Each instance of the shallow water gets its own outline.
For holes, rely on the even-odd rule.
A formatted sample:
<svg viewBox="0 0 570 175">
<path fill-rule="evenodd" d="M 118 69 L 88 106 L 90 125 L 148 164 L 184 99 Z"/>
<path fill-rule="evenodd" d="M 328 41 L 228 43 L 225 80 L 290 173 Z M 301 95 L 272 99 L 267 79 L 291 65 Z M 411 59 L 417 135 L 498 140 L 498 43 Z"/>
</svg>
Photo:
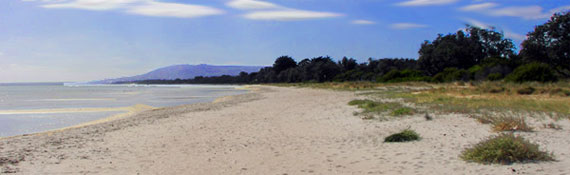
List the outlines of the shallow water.
<svg viewBox="0 0 570 175">
<path fill-rule="evenodd" d="M 154 107 L 162 107 L 213 101 L 215 99 L 222 96 L 242 94 L 247 91 L 235 89 L 238 86 L 197 85 L 81 85 L 27 84 L 29 85 L 0 85 L 0 137 L 19 135 L 58 129 L 104 118 L 116 114 L 141 110 L 140 106 L 147 110 L 146 105 Z"/>
</svg>

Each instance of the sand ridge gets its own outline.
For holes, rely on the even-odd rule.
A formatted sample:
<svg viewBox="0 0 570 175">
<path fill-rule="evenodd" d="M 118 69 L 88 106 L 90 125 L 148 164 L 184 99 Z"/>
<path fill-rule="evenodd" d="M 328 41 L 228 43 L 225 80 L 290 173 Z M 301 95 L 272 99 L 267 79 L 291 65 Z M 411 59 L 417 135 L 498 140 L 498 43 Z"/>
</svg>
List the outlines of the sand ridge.
<svg viewBox="0 0 570 175">
<path fill-rule="evenodd" d="M 249 93 L 221 99 L 214 103 L 197 104 L 151 110 L 117 120 L 67 130 L 49 135 L 34 135 L 0 139 L 0 159 L 7 159 L 18 163 L 1 165 L 3 169 L 23 174 L 305 174 L 513 174 L 561 174 L 570 173 L 567 145 L 570 145 L 570 132 L 565 129 L 558 131 L 540 129 L 532 133 L 521 133 L 524 137 L 555 153 L 557 162 L 504 165 L 484 165 L 464 162 L 457 157 L 463 149 L 495 133 L 491 132 L 488 125 L 483 125 L 468 117 L 454 114 L 436 115 L 432 121 L 427 121 L 420 115 L 380 122 L 364 120 L 352 114 L 359 109 L 346 105 L 349 101 L 360 97 L 353 92 L 260 86 L 254 86 L 255 90 Z M 414 128 L 422 137 L 421 141 L 406 143 L 383 143 L 383 137 L 406 128 Z M 569 128 L 570 124 L 566 120 L 559 122 L 564 128 Z"/>
</svg>

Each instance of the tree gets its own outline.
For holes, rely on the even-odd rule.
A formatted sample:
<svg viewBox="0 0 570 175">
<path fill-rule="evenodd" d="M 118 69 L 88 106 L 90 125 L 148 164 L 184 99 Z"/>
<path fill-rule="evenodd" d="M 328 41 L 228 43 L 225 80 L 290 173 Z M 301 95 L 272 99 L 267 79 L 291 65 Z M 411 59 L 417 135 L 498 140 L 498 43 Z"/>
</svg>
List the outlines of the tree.
<svg viewBox="0 0 570 175">
<path fill-rule="evenodd" d="M 356 68 L 358 64 L 355 59 L 352 58 L 348 59 L 347 57 L 343 57 L 343 58 L 338 64 L 342 67 L 344 71 L 348 71 L 352 70 Z"/>
<path fill-rule="evenodd" d="M 549 21 L 542 25 L 536 26 L 534 30 L 527 34 L 527 39 L 522 44 L 522 48 L 520 55 L 524 62 L 530 63 L 531 62 L 540 62 L 545 63 L 553 67 L 559 73 L 566 77 L 570 77 L 570 10 L 563 13 L 557 13 L 552 16 Z"/>
<path fill-rule="evenodd" d="M 278 74 L 282 71 L 286 70 L 290 68 L 293 68 L 297 66 L 297 64 L 294 59 L 288 56 L 282 56 L 278 58 L 277 58 L 274 63 L 273 66 L 273 70 L 274 70 L 276 74 Z"/>
<path fill-rule="evenodd" d="M 465 31 L 457 31 L 457 33 L 445 35 L 439 34 L 437 38 L 432 42 L 426 41 L 422 44 L 419 52 L 420 56 L 418 61 L 421 68 L 429 75 L 434 75 L 442 71 L 446 68 L 454 67 L 460 69 L 467 69 L 479 63 L 484 59 L 488 57 L 498 57 L 504 59 L 508 59 L 514 57 L 514 45 L 510 39 L 504 39 L 503 34 L 492 29 L 482 29 L 468 25 Z"/>
</svg>

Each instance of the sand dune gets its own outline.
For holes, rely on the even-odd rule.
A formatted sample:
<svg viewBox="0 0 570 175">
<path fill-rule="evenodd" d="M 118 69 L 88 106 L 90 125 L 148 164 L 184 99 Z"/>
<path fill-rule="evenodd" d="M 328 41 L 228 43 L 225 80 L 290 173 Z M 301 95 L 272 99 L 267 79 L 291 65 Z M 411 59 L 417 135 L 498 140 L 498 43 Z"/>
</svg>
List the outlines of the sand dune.
<svg viewBox="0 0 570 175">
<path fill-rule="evenodd" d="M 560 121 L 562 132 L 539 128 L 536 132 L 521 134 L 530 140 L 555 153 L 557 162 L 504 165 L 484 165 L 464 162 L 457 157 L 464 148 L 494 134 L 487 126 L 461 115 L 436 115 L 432 121 L 426 121 L 421 115 L 381 122 L 364 120 L 351 114 L 359 109 L 347 105 L 348 101 L 358 98 L 353 92 L 256 86 L 251 93 L 218 99 L 216 102 L 150 110 L 128 117 L 91 125 L 45 134 L 14 137 L 0 140 L 0 160 L 7 162 L 2 167 L 4 172 L 16 172 L 20 174 L 278 174 L 509 174 L 570 174 L 570 148 L 570 132 L 565 128 L 570 128 L 568 120 Z M 406 143 L 382 143 L 384 137 L 409 127 L 414 129 L 423 136 L 421 141 Z"/>
</svg>

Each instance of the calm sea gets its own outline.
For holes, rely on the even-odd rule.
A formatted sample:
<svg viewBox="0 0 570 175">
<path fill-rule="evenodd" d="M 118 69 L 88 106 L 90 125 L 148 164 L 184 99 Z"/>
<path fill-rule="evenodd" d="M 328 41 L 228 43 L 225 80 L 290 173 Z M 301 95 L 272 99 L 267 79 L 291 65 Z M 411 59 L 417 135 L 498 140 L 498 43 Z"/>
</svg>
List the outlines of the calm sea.
<svg viewBox="0 0 570 175">
<path fill-rule="evenodd" d="M 149 109 L 153 107 L 163 107 L 212 101 L 218 97 L 241 94 L 247 91 L 239 90 L 234 86 L 204 85 L 86 85 L 55 83 L 42 83 L 40 84 L 0 84 L 0 137 L 19 135 L 39 132 L 72 126 L 108 117 L 113 115 Z"/>
</svg>

